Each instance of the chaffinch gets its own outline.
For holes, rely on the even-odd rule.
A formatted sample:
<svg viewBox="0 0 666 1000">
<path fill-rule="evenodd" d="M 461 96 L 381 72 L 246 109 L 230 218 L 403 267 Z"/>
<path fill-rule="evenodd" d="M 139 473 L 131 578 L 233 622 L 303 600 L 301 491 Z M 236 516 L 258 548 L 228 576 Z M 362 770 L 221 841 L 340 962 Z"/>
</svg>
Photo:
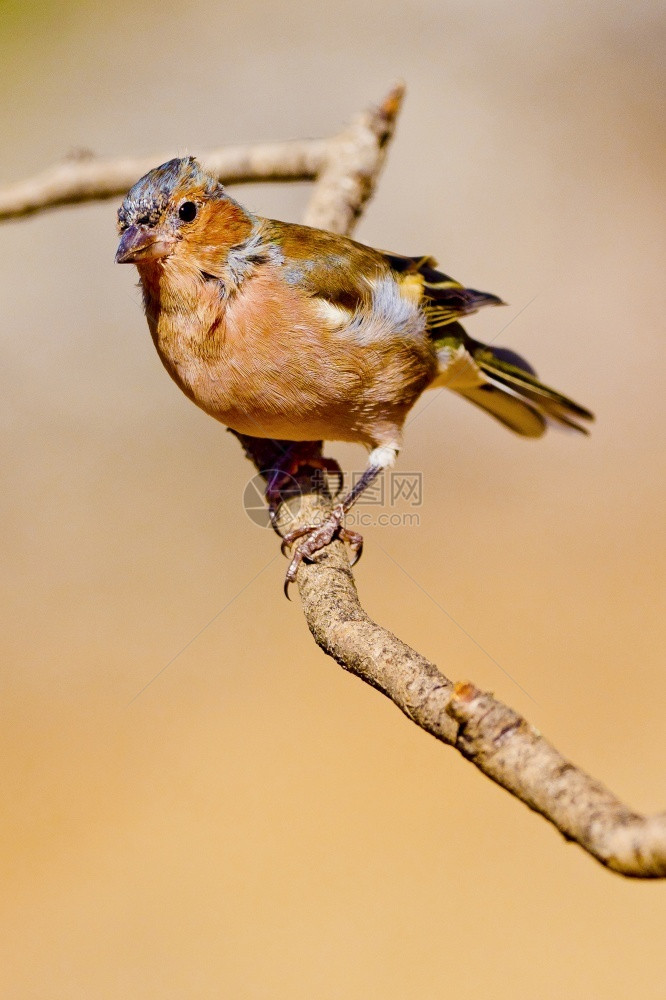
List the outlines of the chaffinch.
<svg viewBox="0 0 666 1000">
<path fill-rule="evenodd" d="M 457 321 L 483 306 L 503 304 L 496 296 L 466 288 L 437 270 L 433 257 L 411 257 L 379 251 L 342 236 L 303 226 L 257 217 L 229 196 L 217 180 L 204 172 L 193 157 L 175 158 L 150 171 L 130 189 L 118 213 L 120 238 L 115 261 L 137 265 L 149 328 L 160 358 L 172 378 L 193 402 L 230 428 L 245 435 L 291 441 L 337 440 L 363 443 L 370 451 L 364 474 L 321 524 L 286 534 L 285 545 L 296 545 L 284 586 L 295 579 L 298 566 L 339 535 L 359 554 L 363 539 L 344 528 L 343 517 L 365 488 L 397 458 L 406 414 L 426 388 L 445 386 L 477 405 L 518 434 L 538 438 L 551 421 L 584 431 L 578 420 L 592 420 L 590 411 L 538 381 L 530 365 L 511 351 L 483 345 L 469 337 Z M 279 478 L 269 485 L 268 500 L 274 510 L 279 500 Z M 294 472 L 287 454 L 283 473 Z"/>
</svg>

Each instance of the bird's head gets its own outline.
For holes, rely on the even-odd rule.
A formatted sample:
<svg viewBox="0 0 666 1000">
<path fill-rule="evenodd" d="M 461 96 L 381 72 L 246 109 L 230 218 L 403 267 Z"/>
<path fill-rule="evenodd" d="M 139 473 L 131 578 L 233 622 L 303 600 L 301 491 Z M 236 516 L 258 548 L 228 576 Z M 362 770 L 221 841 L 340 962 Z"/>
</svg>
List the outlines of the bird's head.
<svg viewBox="0 0 666 1000">
<path fill-rule="evenodd" d="M 240 206 L 226 195 L 221 184 L 202 169 L 193 156 L 171 160 L 152 170 L 135 183 L 126 196 L 118 212 L 118 228 L 120 239 L 115 258 L 117 263 L 152 264 L 174 256 L 205 266 L 207 259 L 244 238 L 251 227 L 250 217 Z"/>
</svg>

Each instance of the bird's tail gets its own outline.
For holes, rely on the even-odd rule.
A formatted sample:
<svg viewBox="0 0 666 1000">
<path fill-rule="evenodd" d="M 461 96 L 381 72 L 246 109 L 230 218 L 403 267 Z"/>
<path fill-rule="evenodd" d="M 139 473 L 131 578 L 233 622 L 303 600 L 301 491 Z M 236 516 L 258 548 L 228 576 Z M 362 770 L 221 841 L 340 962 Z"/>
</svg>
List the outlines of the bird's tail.
<svg viewBox="0 0 666 1000">
<path fill-rule="evenodd" d="M 593 414 L 576 402 L 539 381 L 529 364 L 519 356 L 508 350 L 489 347 L 472 340 L 455 324 L 462 336 L 450 336 L 437 345 L 442 369 L 432 386 L 446 386 L 486 411 L 518 434 L 531 437 L 542 436 L 549 421 L 587 434 L 587 429 L 579 421 L 593 420 Z M 449 325 L 447 332 L 454 333 Z"/>
</svg>

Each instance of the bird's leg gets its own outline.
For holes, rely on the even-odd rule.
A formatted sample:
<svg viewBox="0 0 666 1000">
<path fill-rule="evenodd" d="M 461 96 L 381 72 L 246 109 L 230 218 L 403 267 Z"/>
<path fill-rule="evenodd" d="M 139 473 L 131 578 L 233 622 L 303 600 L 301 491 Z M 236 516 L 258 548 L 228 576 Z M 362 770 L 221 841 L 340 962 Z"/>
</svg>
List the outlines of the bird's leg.
<svg viewBox="0 0 666 1000">
<path fill-rule="evenodd" d="M 297 540 L 302 539 L 296 548 L 286 573 L 284 587 L 287 597 L 289 584 L 295 581 L 300 564 L 303 560 L 310 561 L 315 554 L 326 546 L 336 537 L 349 544 L 353 554 L 351 565 L 355 564 L 361 556 L 363 547 L 363 537 L 358 533 L 345 528 L 343 523 L 344 517 L 362 494 L 375 480 L 383 470 L 393 464 L 398 450 L 397 444 L 393 443 L 374 449 L 370 454 L 368 464 L 360 479 L 324 519 L 319 525 L 310 525 L 295 529 L 284 536 L 282 544 L 283 555 Z"/>
</svg>

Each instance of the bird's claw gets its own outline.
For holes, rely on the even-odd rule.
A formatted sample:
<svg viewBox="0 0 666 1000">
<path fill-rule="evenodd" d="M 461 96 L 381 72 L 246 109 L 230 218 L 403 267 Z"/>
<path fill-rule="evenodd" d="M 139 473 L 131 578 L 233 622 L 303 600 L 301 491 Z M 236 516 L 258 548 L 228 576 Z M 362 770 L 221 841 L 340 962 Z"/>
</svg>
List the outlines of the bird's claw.
<svg viewBox="0 0 666 1000">
<path fill-rule="evenodd" d="M 281 545 L 282 554 L 286 556 L 288 550 L 300 539 L 304 540 L 296 547 L 285 576 L 284 588 L 285 596 L 289 597 L 288 588 L 296 579 L 299 567 L 303 561 L 312 561 L 313 556 L 337 538 L 349 545 L 353 554 L 350 566 L 355 565 L 361 557 L 363 546 L 363 536 L 344 527 L 343 520 L 345 512 L 341 504 L 335 507 L 320 524 L 296 528 L 284 536 Z"/>
<path fill-rule="evenodd" d="M 274 470 L 266 488 L 265 494 L 268 507 L 268 512 L 271 526 L 276 533 L 283 537 L 278 522 L 278 512 L 285 498 L 284 492 L 293 491 L 296 485 L 295 478 L 303 467 L 309 467 L 316 472 L 322 472 L 338 481 L 335 490 L 330 487 L 333 497 L 337 496 L 343 488 L 344 476 L 337 460 L 321 456 L 296 456 L 289 462 L 285 463 L 285 467 Z M 311 529 L 305 528 L 302 533 L 306 533 Z M 282 553 L 286 555 L 283 544 Z"/>
<path fill-rule="evenodd" d="M 287 551 L 291 545 L 291 541 L 286 538 L 288 537 L 283 537 L 281 543 L 281 554 L 286 558 L 288 553 Z M 288 533 L 291 534 L 293 533 Z"/>
</svg>

